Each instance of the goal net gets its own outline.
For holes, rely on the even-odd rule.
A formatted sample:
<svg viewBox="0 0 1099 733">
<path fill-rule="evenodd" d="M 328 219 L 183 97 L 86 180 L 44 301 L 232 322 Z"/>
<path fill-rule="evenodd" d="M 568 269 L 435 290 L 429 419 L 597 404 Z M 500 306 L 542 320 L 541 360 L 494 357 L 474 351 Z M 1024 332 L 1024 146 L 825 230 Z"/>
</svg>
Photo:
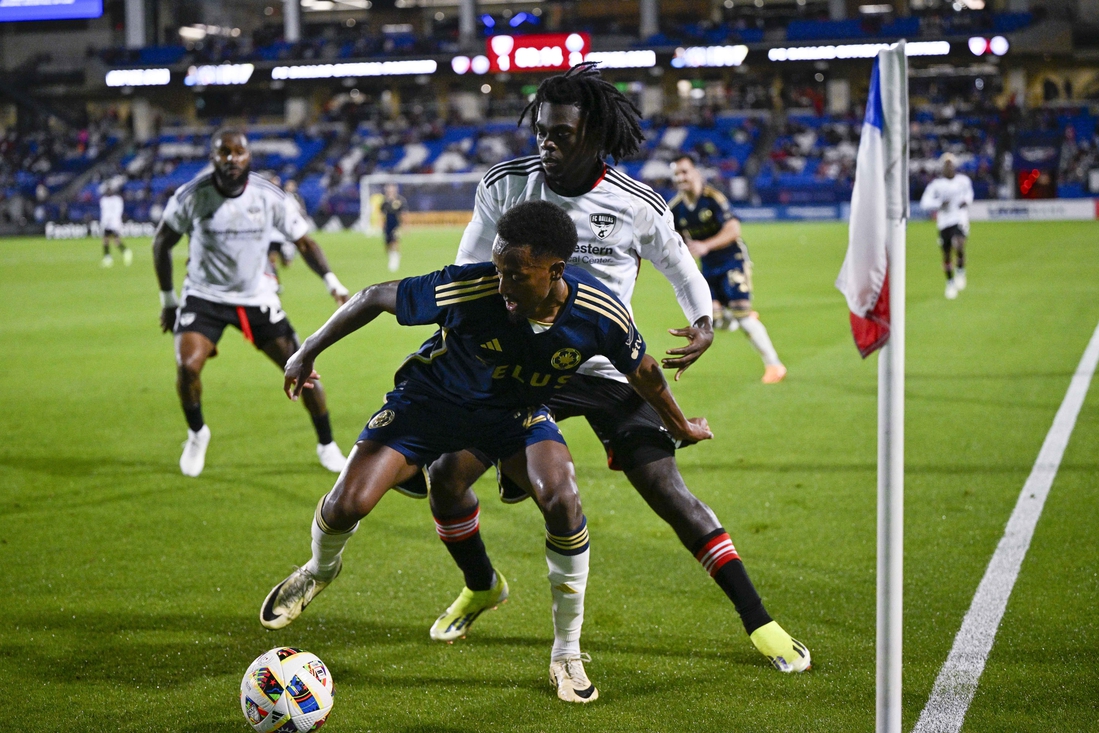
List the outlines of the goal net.
<svg viewBox="0 0 1099 733">
<path fill-rule="evenodd" d="M 400 174 L 374 174 L 363 176 L 360 180 L 360 216 L 359 227 L 367 234 L 381 233 L 383 222 L 381 208 L 386 186 L 392 184 L 397 185 L 399 194 L 408 203 L 402 218 L 402 225 L 463 225 L 469 222 L 472 214 L 477 186 L 483 176 L 483 172 L 464 173 Z"/>
</svg>

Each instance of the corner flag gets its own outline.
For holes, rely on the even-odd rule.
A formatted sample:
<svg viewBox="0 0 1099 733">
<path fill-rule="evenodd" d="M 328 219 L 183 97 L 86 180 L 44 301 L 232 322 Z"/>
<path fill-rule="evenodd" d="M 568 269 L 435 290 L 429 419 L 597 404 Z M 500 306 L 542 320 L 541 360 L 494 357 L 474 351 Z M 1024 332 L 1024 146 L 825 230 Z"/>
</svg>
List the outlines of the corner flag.
<svg viewBox="0 0 1099 733">
<path fill-rule="evenodd" d="M 855 343 L 864 358 L 879 348 L 878 373 L 877 566 L 876 733 L 901 733 L 901 679 L 903 570 L 905 303 L 906 222 L 909 214 L 907 68 L 904 40 L 879 53 L 874 63 L 858 153 L 849 227 L 849 247 L 836 284 L 847 300 Z"/>
<path fill-rule="evenodd" d="M 852 331 L 858 350 L 864 358 L 882 346 L 890 335 L 889 272 L 887 265 L 887 239 L 891 230 L 886 221 L 908 219 L 908 123 L 906 59 L 903 40 L 894 48 L 880 52 L 873 65 L 869 92 L 857 156 L 855 179 L 851 202 L 848 251 L 835 284 L 848 301 Z"/>
</svg>

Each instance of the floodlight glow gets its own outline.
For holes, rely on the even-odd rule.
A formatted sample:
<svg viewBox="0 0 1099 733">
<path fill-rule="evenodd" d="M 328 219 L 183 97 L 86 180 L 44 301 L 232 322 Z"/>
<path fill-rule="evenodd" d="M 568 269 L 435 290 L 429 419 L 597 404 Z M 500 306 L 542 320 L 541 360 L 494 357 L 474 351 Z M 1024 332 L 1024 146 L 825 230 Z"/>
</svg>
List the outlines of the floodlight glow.
<svg viewBox="0 0 1099 733">
<path fill-rule="evenodd" d="M 272 68 L 271 76 L 273 80 L 316 79 L 434 74 L 439 66 L 435 60 L 405 60 L 403 61 L 369 62 L 284 66 Z"/>
<path fill-rule="evenodd" d="M 584 60 L 598 62 L 601 68 L 650 68 L 656 66 L 656 53 L 652 50 L 636 50 L 632 51 L 592 52 L 586 55 Z"/>
<path fill-rule="evenodd" d="M 124 87 L 161 86 L 169 84 L 171 73 L 168 68 L 151 68 L 147 69 L 118 69 L 107 72 L 105 82 L 108 87 Z"/>
<path fill-rule="evenodd" d="M 478 75 L 483 75 L 489 71 L 491 63 L 487 57 L 483 55 L 476 55 L 471 62 L 471 70 Z"/>
<path fill-rule="evenodd" d="M 451 64 L 452 70 L 457 74 L 462 75 L 466 73 L 470 70 L 471 60 L 468 56 L 457 56 L 452 59 Z"/>
<path fill-rule="evenodd" d="M 991 39 L 989 43 L 989 48 L 992 53 L 997 56 L 1003 56 L 1009 51 L 1009 42 L 1004 36 L 996 36 Z"/>
<path fill-rule="evenodd" d="M 192 86 L 242 85 L 248 82 L 254 71 L 254 64 L 225 64 L 221 65 L 190 66 L 184 81 L 185 85 Z"/>
<path fill-rule="evenodd" d="M 968 41 L 968 45 L 969 49 L 973 55 L 978 56 L 983 55 L 988 49 L 988 40 L 981 37 L 971 37 Z"/>
<path fill-rule="evenodd" d="M 733 46 L 720 46 L 677 48 L 671 64 L 674 68 L 719 67 L 741 66 L 748 53 L 748 47 L 744 45 L 737 45 Z"/>
</svg>

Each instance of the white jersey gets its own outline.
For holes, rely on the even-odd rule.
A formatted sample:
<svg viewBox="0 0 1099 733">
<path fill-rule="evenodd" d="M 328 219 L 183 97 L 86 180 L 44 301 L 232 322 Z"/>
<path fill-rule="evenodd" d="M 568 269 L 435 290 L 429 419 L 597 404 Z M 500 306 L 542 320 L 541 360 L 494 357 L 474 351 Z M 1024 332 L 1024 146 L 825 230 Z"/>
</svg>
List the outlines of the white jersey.
<svg viewBox="0 0 1099 733">
<path fill-rule="evenodd" d="M 100 202 L 100 225 L 103 230 L 111 230 L 115 232 L 121 232 L 123 219 L 124 203 L 122 197 L 117 194 L 112 194 L 101 197 Z"/>
<path fill-rule="evenodd" d="M 189 235 L 189 256 L 182 294 L 231 305 L 256 306 L 277 304 L 277 284 L 266 272 L 269 245 L 276 230 L 291 241 L 296 241 L 307 233 L 308 227 L 296 202 L 278 187 L 255 173 L 250 174 L 244 191 L 235 198 L 226 198 L 214 186 L 212 173 L 204 173 L 177 189 L 165 207 L 163 222 L 176 232 Z"/>
<path fill-rule="evenodd" d="M 969 228 L 969 206 L 974 200 L 974 193 L 971 179 L 964 174 L 956 173 L 953 178 L 938 177 L 929 183 L 921 198 L 920 205 L 924 210 L 937 212 L 936 222 L 939 231 L 952 226 L 958 226 L 966 233 Z"/>
<path fill-rule="evenodd" d="M 559 195 L 550 189 L 538 155 L 502 163 L 490 169 L 478 185 L 472 221 L 464 231 L 456 260 L 458 264 L 489 261 L 496 232 L 496 222 L 512 205 L 531 200 L 546 200 L 561 206 L 572 218 L 577 228 L 578 246 L 569 263 L 587 270 L 601 281 L 629 308 L 641 261 L 647 259 L 669 280 L 689 325 L 704 316 L 712 317 L 712 302 L 708 286 L 679 234 L 675 231 L 673 218 L 664 200 L 649 187 L 608 166 L 604 175 L 589 192 L 573 197 Z M 626 381 L 624 377 L 604 357 L 595 357 L 580 367 L 579 373 Z"/>
</svg>

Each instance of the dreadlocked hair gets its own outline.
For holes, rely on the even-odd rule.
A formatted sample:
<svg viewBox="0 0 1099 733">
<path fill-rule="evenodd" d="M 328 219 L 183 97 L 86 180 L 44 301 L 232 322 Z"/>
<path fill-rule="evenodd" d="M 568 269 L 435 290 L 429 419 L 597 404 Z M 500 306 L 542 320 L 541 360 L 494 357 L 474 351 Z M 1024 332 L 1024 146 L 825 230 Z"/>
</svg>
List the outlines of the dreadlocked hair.
<svg viewBox="0 0 1099 733">
<path fill-rule="evenodd" d="M 640 126 L 640 110 L 612 84 L 601 77 L 596 67 L 598 62 L 582 62 L 572 67 L 564 74 L 551 77 L 541 82 L 534 98 L 524 109 L 517 123 L 521 126 L 529 111 L 531 130 L 536 133 L 536 120 L 539 107 L 544 103 L 575 105 L 580 109 L 587 135 L 595 134 L 599 142 L 599 158 L 612 157 L 618 162 L 637 153 L 645 138 Z"/>
</svg>

